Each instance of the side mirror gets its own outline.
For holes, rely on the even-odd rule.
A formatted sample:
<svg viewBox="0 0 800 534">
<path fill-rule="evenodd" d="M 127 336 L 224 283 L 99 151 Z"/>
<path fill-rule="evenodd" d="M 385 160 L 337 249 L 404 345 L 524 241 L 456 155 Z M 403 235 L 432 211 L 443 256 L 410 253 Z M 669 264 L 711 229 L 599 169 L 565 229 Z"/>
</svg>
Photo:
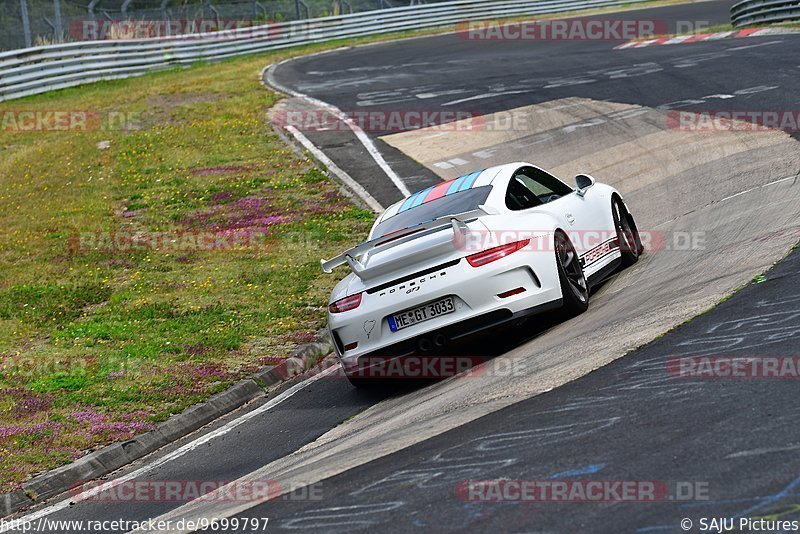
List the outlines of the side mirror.
<svg viewBox="0 0 800 534">
<path fill-rule="evenodd" d="M 576 193 L 581 197 L 585 195 L 587 189 L 595 184 L 595 179 L 591 175 L 585 174 L 577 174 L 574 179 L 576 184 Z"/>
</svg>

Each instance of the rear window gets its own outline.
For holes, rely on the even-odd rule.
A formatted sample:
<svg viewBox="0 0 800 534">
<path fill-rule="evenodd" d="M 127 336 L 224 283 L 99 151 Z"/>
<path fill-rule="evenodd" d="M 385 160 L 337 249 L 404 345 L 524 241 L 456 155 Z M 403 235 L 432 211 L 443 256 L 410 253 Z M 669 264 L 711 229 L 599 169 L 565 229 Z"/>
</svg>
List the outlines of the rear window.
<svg viewBox="0 0 800 534">
<path fill-rule="evenodd" d="M 380 237 L 392 232 L 445 216 L 458 214 L 474 210 L 484 203 L 492 189 L 492 185 L 487 185 L 470 189 L 444 196 L 438 199 L 423 203 L 415 207 L 399 213 L 380 223 L 373 232 L 373 237 Z"/>
</svg>

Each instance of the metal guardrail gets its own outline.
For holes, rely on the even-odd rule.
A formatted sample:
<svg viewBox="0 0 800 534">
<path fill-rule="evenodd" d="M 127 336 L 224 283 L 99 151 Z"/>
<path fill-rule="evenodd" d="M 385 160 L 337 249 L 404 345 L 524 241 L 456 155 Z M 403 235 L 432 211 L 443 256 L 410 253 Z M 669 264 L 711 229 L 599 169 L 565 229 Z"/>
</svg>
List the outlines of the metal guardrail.
<svg viewBox="0 0 800 534">
<path fill-rule="evenodd" d="M 454 26 L 457 22 L 565 12 L 642 2 L 647 0 L 520 0 L 500 1 L 478 0 L 456 0 L 343 15 L 186 36 L 114 41 L 89 41 L 42 46 L 4 52 L 0 52 L 0 102 L 26 96 L 94 81 L 124 78 L 153 71 L 185 66 L 201 61 L 216 61 L 236 56 L 342 39 L 393 32 Z"/>
<path fill-rule="evenodd" d="M 324 17 L 396 7 L 408 5 L 408 0 L 0 0 L 0 50 L 8 50 L 68 42 L 93 40 L 93 37 L 81 36 L 82 23 L 89 22 L 106 23 L 110 21 L 137 21 L 188 22 L 193 21 L 216 22 L 234 22 L 238 26 Z M 219 28 L 209 27 L 199 31 L 216 31 L 222 29 L 231 29 L 230 24 Z M 410 0 L 412 3 L 434 3 L 443 0 Z"/>
<path fill-rule="evenodd" d="M 734 27 L 740 27 L 759 24 L 798 20 L 800 20 L 800 0 L 745 0 L 736 4 L 731 7 L 731 20 Z"/>
</svg>

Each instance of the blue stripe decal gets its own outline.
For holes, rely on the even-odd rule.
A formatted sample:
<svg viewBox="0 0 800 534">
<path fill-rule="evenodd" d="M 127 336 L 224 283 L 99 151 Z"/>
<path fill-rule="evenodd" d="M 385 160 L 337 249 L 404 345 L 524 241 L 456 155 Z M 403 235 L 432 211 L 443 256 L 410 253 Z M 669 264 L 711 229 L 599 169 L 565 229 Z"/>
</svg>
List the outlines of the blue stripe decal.
<svg viewBox="0 0 800 534">
<path fill-rule="evenodd" d="M 420 195 L 420 192 L 417 192 L 406 199 L 403 203 L 398 210 L 398 213 L 406 210 L 410 208 L 412 203 L 413 203 L 417 196 Z"/>
<path fill-rule="evenodd" d="M 426 189 L 418 193 L 416 197 L 412 203 L 409 207 L 409 209 L 421 205 L 424 201 L 430 189 Z"/>
<path fill-rule="evenodd" d="M 471 188 L 474 184 L 478 177 L 482 172 L 482 170 L 476 171 L 468 175 L 458 190 L 461 191 Z"/>
<path fill-rule="evenodd" d="M 461 176 L 453 181 L 451 185 L 448 189 L 444 196 L 446 196 L 455 192 L 459 190 L 458 189 L 463 182 L 466 177 L 467 176 Z"/>
</svg>

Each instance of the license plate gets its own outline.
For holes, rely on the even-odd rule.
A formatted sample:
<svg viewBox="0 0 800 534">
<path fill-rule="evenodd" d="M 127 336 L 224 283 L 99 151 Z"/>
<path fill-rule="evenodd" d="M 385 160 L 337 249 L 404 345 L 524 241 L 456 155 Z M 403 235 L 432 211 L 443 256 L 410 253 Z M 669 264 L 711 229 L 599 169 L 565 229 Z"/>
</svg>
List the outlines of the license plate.
<svg viewBox="0 0 800 534">
<path fill-rule="evenodd" d="M 390 328 L 393 332 L 434 318 L 454 312 L 455 308 L 453 297 L 447 297 L 437 301 L 394 315 L 388 318 Z"/>
</svg>

